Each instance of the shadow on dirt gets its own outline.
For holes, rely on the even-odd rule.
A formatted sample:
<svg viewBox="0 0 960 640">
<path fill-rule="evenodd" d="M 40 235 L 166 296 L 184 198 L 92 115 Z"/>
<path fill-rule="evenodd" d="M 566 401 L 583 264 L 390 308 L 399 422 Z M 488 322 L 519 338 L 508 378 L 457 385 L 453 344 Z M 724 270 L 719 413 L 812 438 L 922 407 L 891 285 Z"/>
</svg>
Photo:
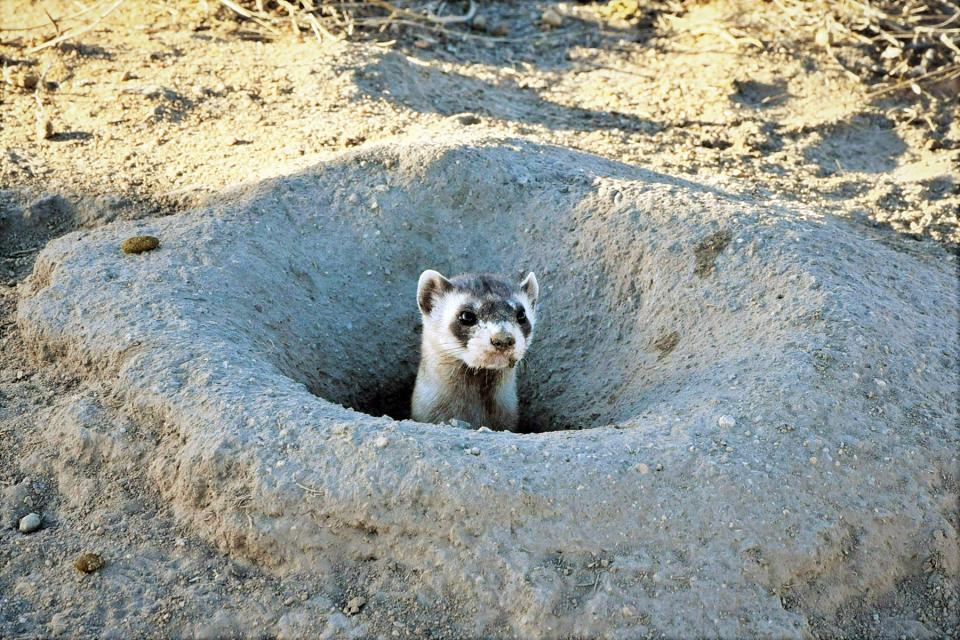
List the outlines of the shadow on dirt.
<svg viewBox="0 0 960 640">
<path fill-rule="evenodd" d="M 821 139 L 804 149 L 804 156 L 808 161 L 816 163 L 825 171 L 832 172 L 836 170 L 879 174 L 888 172 L 897 167 L 897 159 L 908 150 L 908 146 L 896 131 L 894 123 L 888 118 L 881 116 L 858 116 L 822 129 Z"/>
<path fill-rule="evenodd" d="M 661 128 L 658 123 L 629 114 L 613 111 L 588 109 L 559 104 L 543 98 L 533 89 L 509 80 L 493 83 L 451 72 L 447 72 L 397 53 L 391 52 L 355 72 L 357 85 L 367 97 L 390 101 L 422 113 L 436 113 L 446 116 L 467 112 L 479 113 L 500 119 L 531 124 L 539 124 L 553 129 L 587 131 L 602 129 L 638 130 L 651 133 Z"/>
</svg>

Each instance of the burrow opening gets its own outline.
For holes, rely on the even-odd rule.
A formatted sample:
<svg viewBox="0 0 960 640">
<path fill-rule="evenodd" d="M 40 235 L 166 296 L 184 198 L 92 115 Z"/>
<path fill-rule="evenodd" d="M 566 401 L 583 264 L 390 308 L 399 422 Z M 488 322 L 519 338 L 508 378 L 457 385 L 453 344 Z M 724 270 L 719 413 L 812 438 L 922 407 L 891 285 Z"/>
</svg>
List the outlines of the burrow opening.
<svg viewBox="0 0 960 640">
<path fill-rule="evenodd" d="M 449 275 L 470 271 L 496 272 L 519 280 L 528 269 L 537 272 L 542 291 L 533 343 L 518 372 L 522 431 L 537 432 L 630 424 L 650 406 L 687 385 L 715 384 L 710 373 L 717 360 L 742 357 L 756 348 L 757 318 L 738 318 L 703 300 L 721 286 L 715 265 L 730 245 L 731 232 L 692 214 L 681 224 L 663 214 L 662 189 L 645 199 L 641 188 L 629 208 L 598 194 L 590 181 L 564 178 L 523 183 L 511 177 L 511 162 L 492 163 L 489 156 L 468 148 L 419 165 L 405 183 L 382 168 L 417 159 L 395 157 L 286 179 L 283 191 L 262 207 L 288 207 L 289 228 L 247 238 L 259 260 L 252 273 L 272 272 L 273 277 L 255 279 L 245 294 L 258 301 L 264 331 L 253 340 L 285 375 L 306 385 L 315 396 L 372 415 L 406 420 L 419 358 L 420 322 L 415 293 L 418 275 L 428 267 Z M 521 151 L 505 151 L 517 166 L 529 161 Z"/>
</svg>

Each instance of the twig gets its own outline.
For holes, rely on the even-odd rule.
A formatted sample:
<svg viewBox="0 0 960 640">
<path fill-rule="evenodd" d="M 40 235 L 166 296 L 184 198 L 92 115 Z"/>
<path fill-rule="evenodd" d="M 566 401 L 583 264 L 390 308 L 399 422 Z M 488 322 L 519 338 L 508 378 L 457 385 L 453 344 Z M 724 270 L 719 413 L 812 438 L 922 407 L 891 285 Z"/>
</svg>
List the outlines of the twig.
<svg viewBox="0 0 960 640">
<path fill-rule="evenodd" d="M 83 34 L 91 30 L 102 20 L 124 2 L 124 0 L 115 0 L 112 4 L 95 19 L 91 22 L 81 27 L 64 33 L 57 37 L 42 44 L 33 47 L 27 50 L 28 55 L 50 47 L 55 46 L 67 40 Z"/>
<path fill-rule="evenodd" d="M 12 252 L 2 259 L 9 261 L 24 256 L 29 255 L 40 250 L 44 247 L 42 245 L 23 250 Z"/>
<path fill-rule="evenodd" d="M 53 25 L 55 30 L 55 33 L 59 36 L 61 32 L 60 28 L 57 22 L 44 7 L 43 11 L 47 17 Z"/>
<path fill-rule="evenodd" d="M 279 33 L 268 21 L 269 17 L 261 13 L 255 14 L 245 9 L 231 0 L 218 0 L 224 5 L 239 15 L 255 22 L 272 33 L 276 34 Z"/>
<path fill-rule="evenodd" d="M 953 64 L 925 73 L 913 78 L 908 78 L 867 93 L 867 97 L 874 97 L 895 91 L 902 88 L 913 85 L 919 86 L 920 83 L 934 79 L 951 79 L 956 76 L 960 76 L 960 64 Z M 936 76 L 944 76 L 941 78 Z"/>
<path fill-rule="evenodd" d="M 311 487 L 309 487 L 299 482 L 295 481 L 295 484 L 305 491 L 310 494 L 317 495 L 324 495 L 324 492 Z"/>
</svg>

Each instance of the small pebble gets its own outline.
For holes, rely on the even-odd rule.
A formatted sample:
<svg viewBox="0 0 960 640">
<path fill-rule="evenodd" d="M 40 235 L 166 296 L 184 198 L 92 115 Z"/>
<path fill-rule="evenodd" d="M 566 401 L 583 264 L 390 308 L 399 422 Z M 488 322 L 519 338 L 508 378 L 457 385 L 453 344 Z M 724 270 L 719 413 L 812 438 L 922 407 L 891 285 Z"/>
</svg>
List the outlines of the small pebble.
<svg viewBox="0 0 960 640">
<path fill-rule="evenodd" d="M 452 419 L 448 421 L 450 425 L 456 428 L 465 429 L 472 429 L 472 425 L 468 422 L 456 419 Z"/>
<path fill-rule="evenodd" d="M 471 454 L 469 455 L 479 456 L 481 452 L 479 448 L 475 447 L 470 447 L 472 448 L 467 449 L 467 453 Z"/>
<path fill-rule="evenodd" d="M 825 29 L 818 29 L 815 35 L 815 44 L 821 48 L 825 48 L 829 47 L 831 43 L 831 39 L 830 32 Z"/>
<path fill-rule="evenodd" d="M 811 465 L 817 465 L 818 463 L 818 458 L 815 456 L 811 456 L 813 457 L 810 457 L 809 461 Z"/>
<path fill-rule="evenodd" d="M 509 33 L 509 29 L 506 24 L 500 23 L 493 26 L 490 30 L 490 34 L 496 37 L 501 37 L 505 36 Z"/>
<path fill-rule="evenodd" d="M 18 83 L 21 88 L 28 91 L 34 90 L 38 85 L 40 80 L 40 76 L 34 72 L 30 71 L 25 71 L 18 77 Z"/>
<path fill-rule="evenodd" d="M 885 381 L 881 379 L 874 379 L 874 383 L 881 389 L 886 387 L 887 385 L 886 381 Z"/>
<path fill-rule="evenodd" d="M 542 23 L 550 27 L 555 28 L 562 26 L 563 20 L 561 15 L 552 9 L 548 9 L 543 12 L 541 19 Z"/>
<path fill-rule="evenodd" d="M 718 418 L 718 425 L 722 428 L 731 428 L 736 425 L 736 421 L 734 417 L 729 415 L 723 415 Z"/>
<path fill-rule="evenodd" d="M 135 236 L 125 240 L 121 245 L 121 249 L 126 253 L 131 254 L 137 254 L 156 249 L 160 244 L 159 239 L 153 236 Z"/>
<path fill-rule="evenodd" d="M 19 524 L 19 530 L 21 533 L 28 534 L 37 531 L 41 526 L 41 519 L 38 513 L 30 513 L 20 519 Z"/>
<path fill-rule="evenodd" d="M 650 469 L 648 465 L 644 463 L 640 463 L 636 466 L 636 470 L 641 474 L 644 475 L 648 474 Z"/>
<path fill-rule="evenodd" d="M 93 553 L 84 553 L 75 560 L 74 567 L 79 571 L 87 574 L 96 572 L 105 565 L 103 558 L 99 554 Z"/>
<path fill-rule="evenodd" d="M 459 123 L 465 126 L 470 126 L 478 124 L 482 121 L 477 115 L 469 113 L 465 113 L 467 114 L 462 114 L 457 117 Z"/>
<path fill-rule="evenodd" d="M 487 18 L 482 15 L 477 15 L 470 24 L 472 28 L 478 31 L 485 31 L 488 25 Z"/>
<path fill-rule="evenodd" d="M 360 610 L 364 607 L 366 603 L 366 599 L 360 596 L 356 596 L 358 597 L 351 598 L 344 609 L 344 613 L 350 615 L 354 615 L 360 612 Z"/>
<path fill-rule="evenodd" d="M 374 446 L 379 449 L 385 448 L 389 444 L 389 440 L 383 436 L 379 436 L 374 442 Z"/>
</svg>

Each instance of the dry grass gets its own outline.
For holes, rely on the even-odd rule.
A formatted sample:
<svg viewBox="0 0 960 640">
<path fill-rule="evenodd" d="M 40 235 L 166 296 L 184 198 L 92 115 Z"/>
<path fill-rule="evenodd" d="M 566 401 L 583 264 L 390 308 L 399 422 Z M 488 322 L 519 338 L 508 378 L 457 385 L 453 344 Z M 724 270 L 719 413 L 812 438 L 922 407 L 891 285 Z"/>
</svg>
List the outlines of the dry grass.
<svg viewBox="0 0 960 640">
<path fill-rule="evenodd" d="M 877 95 L 907 88 L 918 94 L 937 87 L 947 87 L 960 78 L 960 5 L 954 0 L 714 0 L 706 2 L 683 2 L 668 0 L 658 3 L 664 6 L 656 25 L 662 32 L 693 35 L 711 33 L 736 46 L 753 46 L 763 49 L 799 50 L 813 45 L 823 51 L 850 75 L 873 86 L 872 93 Z M 639 0 L 613 0 L 612 4 L 636 4 L 638 9 L 650 3 Z"/>
<path fill-rule="evenodd" d="M 960 85 L 960 4 L 952 0 L 610 0 L 596 5 L 598 16 L 635 29 L 655 29 L 660 36 L 714 36 L 737 48 L 754 47 L 762 50 L 819 48 L 848 74 L 870 85 L 875 95 L 908 89 L 919 95 L 944 87 L 948 96 Z M 442 32 L 456 31 L 460 37 L 489 37 L 469 30 L 477 9 L 475 0 L 210 0 L 270 33 L 311 34 L 319 40 L 364 37 L 405 28 Z M 102 0 L 80 12 L 31 29 L 55 26 L 57 36 L 32 48 L 31 52 L 56 45 L 86 32 L 126 0 Z M 192 0 L 167 0 L 171 2 L 188 2 Z M 74 23 L 68 30 L 63 23 Z"/>
<path fill-rule="evenodd" d="M 241 17 L 251 20 L 272 32 L 287 28 L 295 34 L 312 31 L 318 40 L 348 38 L 358 33 L 374 31 L 381 32 L 390 27 L 412 26 L 439 31 L 445 30 L 453 25 L 469 23 L 477 12 L 474 0 L 468 0 L 464 13 L 445 12 L 447 2 L 416 3 L 407 6 L 385 0 L 217 0 L 222 4 Z"/>
</svg>

